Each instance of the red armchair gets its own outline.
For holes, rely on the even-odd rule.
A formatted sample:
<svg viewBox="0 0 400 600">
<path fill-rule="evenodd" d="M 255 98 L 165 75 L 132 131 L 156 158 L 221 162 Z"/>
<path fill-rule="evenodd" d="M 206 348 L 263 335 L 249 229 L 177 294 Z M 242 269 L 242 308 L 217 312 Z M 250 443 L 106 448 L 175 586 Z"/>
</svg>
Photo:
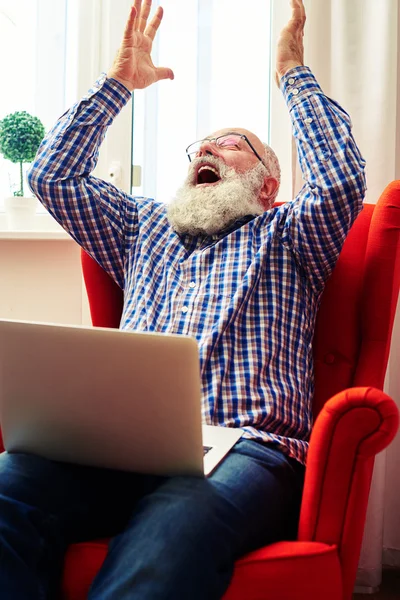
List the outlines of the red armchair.
<svg viewBox="0 0 400 600">
<path fill-rule="evenodd" d="M 399 416 L 398 409 L 392 399 L 382 392 L 400 283 L 400 180 L 387 187 L 376 206 L 366 205 L 351 229 L 333 273 L 326 286 L 318 316 L 314 339 L 315 381 L 314 415 L 316 419 L 311 438 L 297 541 L 279 542 L 251 553 L 237 561 L 232 582 L 223 600 L 350 600 L 356 574 L 375 455 L 389 444 L 397 432 Z M 66 555 L 61 597 L 65 600 L 85 600 L 91 583 L 107 553 L 107 539 L 72 545 Z M 82 266 L 89 299 L 93 326 L 118 327 L 122 306 L 122 292 L 90 257 L 82 251 Z"/>
</svg>

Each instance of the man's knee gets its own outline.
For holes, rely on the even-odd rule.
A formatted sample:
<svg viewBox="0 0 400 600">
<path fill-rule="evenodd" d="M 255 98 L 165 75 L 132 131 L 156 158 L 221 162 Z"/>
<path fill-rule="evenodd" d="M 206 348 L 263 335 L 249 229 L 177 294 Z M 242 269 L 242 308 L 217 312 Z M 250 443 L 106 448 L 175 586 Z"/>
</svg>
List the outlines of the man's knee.
<svg viewBox="0 0 400 600">
<path fill-rule="evenodd" d="M 235 525 L 240 523 L 242 516 L 235 505 L 222 495 L 209 479 L 193 477 L 172 477 L 154 491 L 139 502 L 134 513 L 134 519 L 143 519 L 144 524 L 148 522 L 153 528 L 159 527 L 160 536 L 174 524 L 174 537 L 190 547 L 190 540 L 195 541 L 197 548 L 204 544 L 204 549 L 210 552 L 214 541 L 219 547 L 226 546 L 226 550 L 235 547 L 234 540 L 237 534 Z"/>
<path fill-rule="evenodd" d="M 33 481 L 38 482 L 41 476 L 48 477 L 53 469 L 51 461 L 35 455 L 24 453 L 8 453 L 6 451 L 0 454 L 0 490 L 14 489 L 16 484 L 21 483 L 27 485 Z"/>
<path fill-rule="evenodd" d="M 0 455 L 0 497 L 5 498 L 51 513 L 56 513 L 64 508 L 73 492 L 74 487 L 79 488 L 79 481 L 74 481 L 74 466 L 56 462 L 36 455 L 25 453 L 9 453 L 5 452 Z"/>
</svg>

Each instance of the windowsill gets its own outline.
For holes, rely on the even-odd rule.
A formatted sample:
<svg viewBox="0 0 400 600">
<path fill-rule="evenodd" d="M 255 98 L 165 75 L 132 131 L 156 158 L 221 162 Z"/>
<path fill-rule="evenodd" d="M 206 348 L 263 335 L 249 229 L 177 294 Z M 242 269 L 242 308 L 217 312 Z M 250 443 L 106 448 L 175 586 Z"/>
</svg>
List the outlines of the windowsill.
<svg viewBox="0 0 400 600">
<path fill-rule="evenodd" d="M 0 240 L 55 240 L 72 241 L 72 239 L 66 232 L 62 231 L 38 231 L 34 230 L 26 231 L 22 231 L 0 230 Z"/>
<path fill-rule="evenodd" d="M 34 228 L 31 230 L 8 230 L 6 217 L 5 213 L 0 213 L 0 240 L 49 240 L 72 241 L 72 239 L 51 216 L 49 213 L 36 213 L 35 218 Z"/>
</svg>

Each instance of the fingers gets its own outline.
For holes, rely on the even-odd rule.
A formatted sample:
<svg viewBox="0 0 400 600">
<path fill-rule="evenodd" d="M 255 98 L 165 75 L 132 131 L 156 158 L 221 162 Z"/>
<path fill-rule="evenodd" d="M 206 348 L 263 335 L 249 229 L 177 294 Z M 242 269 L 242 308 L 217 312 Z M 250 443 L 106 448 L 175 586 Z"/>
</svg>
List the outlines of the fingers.
<svg viewBox="0 0 400 600">
<path fill-rule="evenodd" d="M 157 80 L 159 81 L 165 79 L 169 79 L 173 80 L 174 79 L 174 75 L 173 71 L 169 68 L 166 68 L 160 67 L 156 69 Z"/>
<path fill-rule="evenodd" d="M 306 20 L 306 14 L 304 5 L 302 0 L 290 0 L 292 11 L 292 15 L 287 27 L 290 32 L 297 37 L 302 38 L 304 35 L 304 31 Z"/>
<path fill-rule="evenodd" d="M 146 27 L 147 21 L 151 8 L 152 0 L 144 0 L 142 7 L 142 0 L 135 0 L 133 7 L 132 8 L 136 11 L 136 16 L 132 24 L 132 28 L 143 33 Z"/>
<path fill-rule="evenodd" d="M 124 35 L 124 39 L 128 39 L 131 37 L 132 33 L 134 30 L 135 23 L 137 14 L 135 6 L 131 6 L 130 14 L 125 28 Z"/>
<path fill-rule="evenodd" d="M 141 9 L 141 0 L 135 0 L 134 5 L 134 7 L 136 11 L 136 18 L 134 24 L 134 28 L 137 29 L 138 29 L 138 24 L 140 19 Z"/>
<path fill-rule="evenodd" d="M 291 20 L 297 23 L 302 24 L 303 30 L 305 25 L 306 17 L 306 13 L 304 5 L 302 0 L 291 0 L 292 14 Z"/>
<path fill-rule="evenodd" d="M 306 16 L 305 8 L 302 0 L 291 0 L 291 6 L 293 13 L 294 18 L 305 18 Z"/>
<path fill-rule="evenodd" d="M 147 36 L 153 41 L 161 22 L 163 15 L 163 8 L 158 7 L 149 25 L 146 24 L 151 10 L 152 0 L 135 0 L 134 4 L 132 5 L 130 14 L 124 33 L 125 38 L 130 38 L 135 30 L 145 34 Z"/>
<path fill-rule="evenodd" d="M 163 11 L 162 7 L 158 7 L 154 16 L 144 32 L 146 36 L 147 36 L 152 40 L 154 40 L 154 38 L 159 27 L 163 16 Z"/>
<path fill-rule="evenodd" d="M 152 0 L 144 0 L 144 4 L 141 11 L 138 26 L 138 30 L 142 33 L 144 32 L 146 27 L 147 21 L 151 8 Z"/>
</svg>

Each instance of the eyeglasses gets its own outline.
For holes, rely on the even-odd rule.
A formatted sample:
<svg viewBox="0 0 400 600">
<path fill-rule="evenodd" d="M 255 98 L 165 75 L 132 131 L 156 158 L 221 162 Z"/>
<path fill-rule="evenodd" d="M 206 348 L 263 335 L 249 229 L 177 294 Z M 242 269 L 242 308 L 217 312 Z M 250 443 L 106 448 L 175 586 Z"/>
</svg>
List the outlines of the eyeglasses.
<svg viewBox="0 0 400 600">
<path fill-rule="evenodd" d="M 249 140 L 246 135 L 233 132 L 229 132 L 226 134 L 213 138 L 206 138 L 193 143 L 186 148 L 186 153 L 188 156 L 190 162 L 199 153 L 202 146 L 205 142 L 210 142 L 215 144 L 219 148 L 241 150 L 240 141 L 243 140 L 248 144 L 252 151 L 265 167 L 264 161 L 257 152 Z"/>
</svg>

